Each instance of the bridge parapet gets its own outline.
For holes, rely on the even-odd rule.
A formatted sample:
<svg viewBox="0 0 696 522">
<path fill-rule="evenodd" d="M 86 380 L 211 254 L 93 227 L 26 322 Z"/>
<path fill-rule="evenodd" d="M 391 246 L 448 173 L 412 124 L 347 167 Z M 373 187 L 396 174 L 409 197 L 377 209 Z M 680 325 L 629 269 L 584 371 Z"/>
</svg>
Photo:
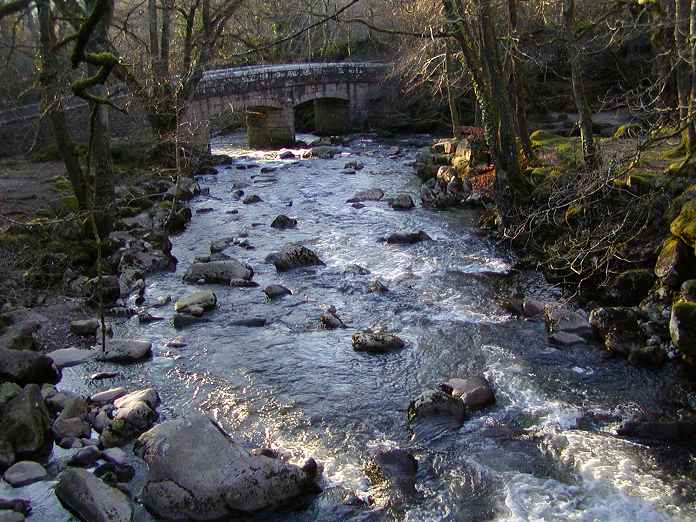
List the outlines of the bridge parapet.
<svg viewBox="0 0 696 522">
<path fill-rule="evenodd" d="M 228 96 L 241 95 L 253 92 L 276 90 L 299 85 L 338 83 L 376 83 L 383 79 L 388 68 L 387 64 L 369 63 L 308 63 L 277 66 L 255 66 L 243 68 L 220 69 L 206 72 L 195 93 L 195 99 Z"/>
</svg>

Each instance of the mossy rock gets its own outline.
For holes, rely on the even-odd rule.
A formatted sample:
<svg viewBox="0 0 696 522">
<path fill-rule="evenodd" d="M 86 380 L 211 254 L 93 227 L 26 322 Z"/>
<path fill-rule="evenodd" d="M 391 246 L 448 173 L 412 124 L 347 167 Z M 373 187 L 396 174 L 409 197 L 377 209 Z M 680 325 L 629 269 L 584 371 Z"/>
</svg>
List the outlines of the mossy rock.
<svg viewBox="0 0 696 522">
<path fill-rule="evenodd" d="M 673 305 L 670 323 L 670 334 L 673 345 L 684 354 L 686 361 L 692 364 L 696 363 L 696 303 L 688 301 L 679 301 Z"/>
<path fill-rule="evenodd" d="M 679 215 L 671 222 L 670 231 L 673 235 L 680 238 L 688 245 L 692 248 L 696 249 L 696 199 L 693 199 L 686 202 L 681 208 Z"/>
<path fill-rule="evenodd" d="M 554 149 L 561 164 L 567 168 L 572 169 L 577 169 L 581 167 L 583 163 L 582 156 L 578 144 L 570 141 L 566 141 L 555 144 Z"/>
<path fill-rule="evenodd" d="M 680 238 L 671 236 L 663 241 L 654 270 L 655 275 L 661 280 L 664 285 L 673 288 L 678 287 L 684 280 L 696 275 L 696 258 L 689 247 Z"/>
<path fill-rule="evenodd" d="M 656 278 L 652 270 L 644 269 L 634 269 L 625 271 L 616 277 L 609 288 L 608 295 L 612 301 L 622 306 L 631 306 L 639 304 L 648 294 L 654 285 Z"/>
<path fill-rule="evenodd" d="M 531 133 L 530 138 L 533 146 L 541 147 L 546 146 L 550 146 L 567 141 L 567 139 L 557 134 L 544 130 L 537 130 Z"/>
<path fill-rule="evenodd" d="M 680 293 L 681 299 L 692 302 L 696 302 L 696 279 L 691 279 L 684 282 L 681 286 Z"/>
<path fill-rule="evenodd" d="M 636 171 L 630 173 L 625 183 L 631 192 L 640 195 L 648 194 L 665 186 L 666 182 L 664 174 L 652 171 Z"/>
</svg>

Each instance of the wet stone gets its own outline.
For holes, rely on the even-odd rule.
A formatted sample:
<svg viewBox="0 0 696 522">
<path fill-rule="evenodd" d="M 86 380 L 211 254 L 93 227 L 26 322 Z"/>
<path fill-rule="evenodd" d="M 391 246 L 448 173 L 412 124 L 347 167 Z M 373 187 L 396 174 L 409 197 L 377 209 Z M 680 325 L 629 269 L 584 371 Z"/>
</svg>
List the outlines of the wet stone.
<svg viewBox="0 0 696 522">
<path fill-rule="evenodd" d="M 3 477 L 5 481 L 14 487 L 21 487 L 44 479 L 49 475 L 43 466 L 36 462 L 30 461 L 21 461 L 16 463 L 6 470 Z"/>
<path fill-rule="evenodd" d="M 274 219 L 270 226 L 276 229 L 283 230 L 291 228 L 295 228 L 297 225 L 297 220 L 281 214 Z"/>
<path fill-rule="evenodd" d="M 385 353 L 406 347 L 406 343 L 400 338 L 394 334 L 383 332 L 359 332 L 352 336 L 353 350 L 374 353 Z"/>
<path fill-rule="evenodd" d="M 289 295 L 292 295 L 292 292 L 287 288 L 281 285 L 275 284 L 274 285 L 270 285 L 264 289 L 264 293 L 268 300 L 272 300 Z"/>
</svg>

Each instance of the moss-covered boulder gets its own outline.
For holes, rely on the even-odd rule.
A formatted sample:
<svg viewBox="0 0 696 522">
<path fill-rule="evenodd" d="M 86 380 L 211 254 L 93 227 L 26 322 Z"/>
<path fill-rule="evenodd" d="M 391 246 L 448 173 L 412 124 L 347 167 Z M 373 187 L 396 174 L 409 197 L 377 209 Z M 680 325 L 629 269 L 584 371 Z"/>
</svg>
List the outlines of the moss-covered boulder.
<svg viewBox="0 0 696 522">
<path fill-rule="evenodd" d="M 681 286 L 680 294 L 682 299 L 688 301 L 696 302 L 696 279 L 691 279 L 684 282 Z"/>
<path fill-rule="evenodd" d="M 652 270 L 644 269 L 636 269 L 626 271 L 618 275 L 612 283 L 608 291 L 608 295 L 612 301 L 623 306 L 637 305 L 643 298 L 645 298 L 655 283 L 655 275 Z"/>
<path fill-rule="evenodd" d="M 675 347 L 683 353 L 685 359 L 692 364 L 696 364 L 696 302 L 686 301 L 679 301 L 673 305 L 669 328 L 672 341 Z"/>
<path fill-rule="evenodd" d="M 684 203 L 678 216 L 671 223 L 670 230 L 673 235 L 681 239 L 692 248 L 696 249 L 696 199 L 692 199 Z"/>
<path fill-rule="evenodd" d="M 669 236 L 663 243 L 654 269 L 655 276 L 666 286 L 672 288 L 677 288 L 682 282 L 696 274 L 696 258 L 687 244 L 677 237 L 673 236 Z"/>
</svg>

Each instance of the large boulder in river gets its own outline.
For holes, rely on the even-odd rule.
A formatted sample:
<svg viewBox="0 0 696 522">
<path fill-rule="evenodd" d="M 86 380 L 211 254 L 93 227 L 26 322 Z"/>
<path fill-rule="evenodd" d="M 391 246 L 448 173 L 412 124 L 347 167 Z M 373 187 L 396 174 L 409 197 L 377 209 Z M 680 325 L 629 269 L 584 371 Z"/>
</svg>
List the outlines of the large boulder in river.
<svg viewBox="0 0 696 522">
<path fill-rule="evenodd" d="M 42 384 L 47 383 L 55 384 L 61 380 L 61 373 L 50 358 L 42 354 L 26 350 L 10 350 L 0 349 L 0 380 L 12 381 L 21 385 L 32 383 Z"/>
<path fill-rule="evenodd" d="M 468 410 L 476 410 L 487 406 L 495 402 L 495 396 L 489 382 L 483 376 L 463 379 L 461 378 L 453 378 L 444 383 L 440 386 L 442 390 L 456 398 L 460 398 Z"/>
<path fill-rule="evenodd" d="M 228 259 L 220 261 L 213 261 L 205 263 L 193 263 L 184 276 L 184 280 L 190 282 L 201 282 L 215 284 L 229 284 L 234 280 L 251 280 L 254 274 L 253 269 L 235 259 Z"/>
<path fill-rule="evenodd" d="M 654 270 L 655 275 L 659 278 L 663 285 L 672 288 L 676 288 L 684 281 L 696 275 L 696 260 L 692 251 L 682 240 L 674 236 L 670 236 L 663 242 Z"/>
<path fill-rule="evenodd" d="M 391 449 L 377 451 L 364 467 L 365 474 L 367 475 L 373 485 L 381 489 L 394 488 L 400 493 L 407 495 L 416 494 L 415 486 L 418 463 L 411 453 L 401 449 Z"/>
<path fill-rule="evenodd" d="M 435 417 L 450 417 L 459 423 L 463 422 L 466 416 L 466 409 L 463 401 L 439 390 L 428 390 L 410 403 L 407 412 L 409 422 Z"/>
<path fill-rule="evenodd" d="M 135 453 L 145 460 L 149 467 L 149 474 L 141 495 L 144 505 L 156 516 L 171 520 L 218 520 L 275 508 L 284 505 L 296 497 L 315 491 L 317 467 L 313 460 L 302 468 L 265 455 L 252 455 L 236 443 L 211 420 L 201 415 L 195 415 L 162 423 L 140 436 L 135 445 Z"/>
<path fill-rule="evenodd" d="M 298 221 L 285 215 L 281 214 L 276 217 L 272 222 L 270 226 L 276 229 L 283 230 L 293 228 L 297 226 Z"/>
<path fill-rule="evenodd" d="M 353 334 L 352 339 L 353 350 L 358 351 L 374 353 L 385 353 L 405 347 L 406 343 L 400 338 L 393 334 L 385 332 L 360 332 Z"/>
<path fill-rule="evenodd" d="M 273 253 L 266 257 L 266 262 L 273 263 L 278 272 L 282 272 L 302 267 L 317 266 L 323 266 L 324 264 L 319 258 L 315 252 L 299 244 L 293 243 L 287 243 L 278 253 Z"/>
<path fill-rule="evenodd" d="M 42 453 L 50 444 L 51 440 L 50 433 L 50 415 L 38 385 L 34 384 L 29 384 L 17 395 L 4 404 L 0 410 L 0 444 L 9 451 L 9 448 L 16 458 L 32 457 Z"/>
<path fill-rule="evenodd" d="M 119 490 L 108 485 L 91 473 L 82 469 L 68 468 L 59 475 L 55 491 L 57 497 L 63 505 L 83 522 L 131 522 L 133 518 L 133 508 L 127 496 Z"/>
<path fill-rule="evenodd" d="M 415 204 L 412 198 L 409 194 L 400 194 L 391 200 L 389 204 L 392 209 L 397 210 L 410 210 L 414 208 Z"/>
</svg>

